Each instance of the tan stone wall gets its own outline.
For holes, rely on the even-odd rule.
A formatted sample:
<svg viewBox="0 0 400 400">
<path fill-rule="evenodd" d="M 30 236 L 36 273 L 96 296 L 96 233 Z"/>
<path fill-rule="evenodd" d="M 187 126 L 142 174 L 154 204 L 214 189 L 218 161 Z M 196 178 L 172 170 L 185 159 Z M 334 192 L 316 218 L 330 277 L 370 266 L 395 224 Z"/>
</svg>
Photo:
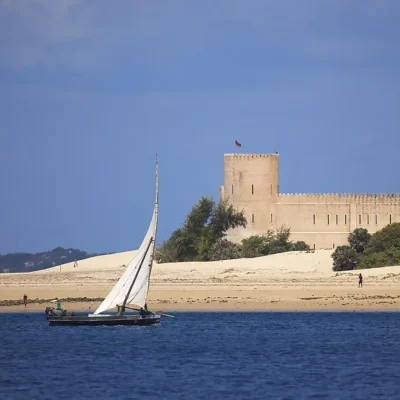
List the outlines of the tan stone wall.
<svg viewBox="0 0 400 400">
<path fill-rule="evenodd" d="M 329 194 L 317 195 L 305 194 L 301 195 L 283 194 L 277 199 L 278 217 L 278 226 L 284 225 L 291 226 L 292 240 L 303 240 L 311 246 L 317 248 L 333 248 L 347 243 L 347 237 L 355 228 L 366 228 L 371 234 L 393 222 L 400 222 L 400 196 L 396 195 L 347 195 Z"/>
<path fill-rule="evenodd" d="M 400 222 L 400 195 L 353 195 L 331 194 L 279 194 L 279 154 L 253 155 L 235 155 L 229 154 L 224 156 L 224 185 L 220 190 L 221 197 L 237 209 L 244 209 L 248 224 L 246 229 L 236 229 L 228 232 L 229 239 L 238 242 L 244 238 L 252 235 L 265 233 L 268 229 L 275 229 L 283 225 L 290 227 L 292 233 L 291 237 L 292 241 L 302 240 L 317 249 L 322 248 L 333 248 L 347 243 L 347 238 L 350 232 L 359 227 L 366 228 L 372 234 L 392 222 Z"/>
</svg>

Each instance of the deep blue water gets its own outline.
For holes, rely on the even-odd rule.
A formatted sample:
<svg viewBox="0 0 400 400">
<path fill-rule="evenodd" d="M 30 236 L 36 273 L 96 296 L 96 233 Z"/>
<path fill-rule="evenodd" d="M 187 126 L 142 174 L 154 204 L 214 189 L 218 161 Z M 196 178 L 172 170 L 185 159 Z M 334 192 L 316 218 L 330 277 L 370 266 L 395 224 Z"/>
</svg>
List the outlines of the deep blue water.
<svg viewBox="0 0 400 400">
<path fill-rule="evenodd" d="M 396 313 L 176 313 L 177 319 L 164 318 L 161 325 L 152 327 L 48 327 L 44 313 L 28 314 L 0 314 L 0 399 L 208 399 L 400 399 L 400 314 Z"/>
</svg>

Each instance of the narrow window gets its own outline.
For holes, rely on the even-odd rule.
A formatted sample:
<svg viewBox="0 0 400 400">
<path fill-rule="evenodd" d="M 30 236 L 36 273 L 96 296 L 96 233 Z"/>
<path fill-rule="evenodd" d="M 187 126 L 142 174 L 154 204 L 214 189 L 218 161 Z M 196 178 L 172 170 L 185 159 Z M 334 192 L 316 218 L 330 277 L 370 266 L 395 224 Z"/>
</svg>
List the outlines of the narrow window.
<svg viewBox="0 0 400 400">
<path fill-rule="evenodd" d="M 330 217 L 328 213 L 327 218 L 327 223 L 329 226 L 330 222 Z"/>
<path fill-rule="evenodd" d="M 232 185 L 232 195 L 233 193 L 233 183 Z"/>
<path fill-rule="evenodd" d="M 277 194 L 279 194 L 279 185 L 277 185 Z"/>
<path fill-rule="evenodd" d="M 336 225 L 338 225 L 339 219 L 337 214 L 336 217 Z"/>
<path fill-rule="evenodd" d="M 362 220 L 361 218 L 362 218 L 360 214 L 359 216 L 359 223 L 361 226 Z"/>
<path fill-rule="evenodd" d="M 254 194 L 254 185 L 252 183 L 252 194 Z"/>
<path fill-rule="evenodd" d="M 379 216 L 375 215 L 375 223 L 377 226 L 378 222 L 378 217 Z"/>
<path fill-rule="evenodd" d="M 391 225 L 392 221 L 392 216 L 390 215 L 389 222 Z"/>
<path fill-rule="evenodd" d="M 345 215 L 344 218 L 344 224 L 347 225 L 347 215 Z"/>
<path fill-rule="evenodd" d="M 315 245 L 314 243 L 313 248 L 315 251 Z"/>
<path fill-rule="evenodd" d="M 317 216 L 313 215 L 313 223 L 315 226 L 316 222 L 316 217 Z"/>
<path fill-rule="evenodd" d="M 272 212 L 270 216 L 271 220 L 271 224 L 273 221 L 273 217 Z"/>
<path fill-rule="evenodd" d="M 252 214 L 252 222 L 254 225 L 254 214 Z"/>
<path fill-rule="evenodd" d="M 335 249 L 335 244 L 333 244 L 333 249 Z"/>
<path fill-rule="evenodd" d="M 271 197 L 272 195 L 272 183 L 270 187 Z"/>
<path fill-rule="evenodd" d="M 370 221 L 369 215 L 367 215 L 367 225 L 369 225 Z"/>
</svg>

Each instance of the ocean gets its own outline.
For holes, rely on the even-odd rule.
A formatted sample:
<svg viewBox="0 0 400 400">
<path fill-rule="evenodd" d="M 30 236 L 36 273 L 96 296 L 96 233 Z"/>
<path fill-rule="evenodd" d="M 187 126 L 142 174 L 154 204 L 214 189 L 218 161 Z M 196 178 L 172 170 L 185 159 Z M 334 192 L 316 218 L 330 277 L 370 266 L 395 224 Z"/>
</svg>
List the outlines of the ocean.
<svg viewBox="0 0 400 400">
<path fill-rule="evenodd" d="M 286 399 L 400 399 L 400 313 L 282 313 L 218 312 L 175 313 L 176 319 L 163 318 L 161 325 L 149 327 L 49 327 L 44 313 L 0 314 L 0 399 L 97 399 Z"/>
</svg>

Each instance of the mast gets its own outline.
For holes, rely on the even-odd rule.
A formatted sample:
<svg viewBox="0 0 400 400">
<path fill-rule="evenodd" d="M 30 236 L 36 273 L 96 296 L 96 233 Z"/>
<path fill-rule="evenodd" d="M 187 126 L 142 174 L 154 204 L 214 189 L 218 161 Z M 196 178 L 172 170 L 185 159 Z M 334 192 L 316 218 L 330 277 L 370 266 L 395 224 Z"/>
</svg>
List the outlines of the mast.
<svg viewBox="0 0 400 400">
<path fill-rule="evenodd" d="M 158 213 L 159 203 L 158 205 L 159 197 L 159 182 L 158 161 L 158 154 L 156 154 L 156 189 L 155 210 L 155 228 L 153 237 L 154 243 L 153 251 L 149 261 L 149 275 L 147 292 L 148 294 L 150 283 L 150 278 L 152 270 L 152 266 L 156 249 L 156 239 L 158 223 Z"/>
</svg>

